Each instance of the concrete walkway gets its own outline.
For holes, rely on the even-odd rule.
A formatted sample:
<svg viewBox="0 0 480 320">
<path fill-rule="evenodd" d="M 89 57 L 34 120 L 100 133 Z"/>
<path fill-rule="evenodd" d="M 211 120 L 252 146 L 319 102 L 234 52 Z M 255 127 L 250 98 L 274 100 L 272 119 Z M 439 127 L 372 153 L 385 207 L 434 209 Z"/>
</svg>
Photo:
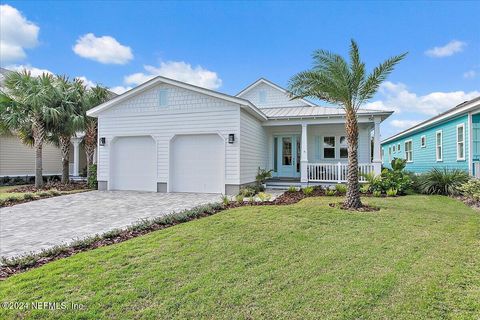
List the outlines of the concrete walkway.
<svg viewBox="0 0 480 320">
<path fill-rule="evenodd" d="M 123 228 L 143 218 L 152 218 L 183 210 L 192 208 L 201 204 L 220 202 L 222 198 L 217 194 L 162 193 L 111 191 L 94 191 L 45 199 L 0 209 L 0 256 L 10 257 L 33 251 L 36 252 L 49 247 L 81 238 L 106 232 L 115 228 Z"/>
</svg>

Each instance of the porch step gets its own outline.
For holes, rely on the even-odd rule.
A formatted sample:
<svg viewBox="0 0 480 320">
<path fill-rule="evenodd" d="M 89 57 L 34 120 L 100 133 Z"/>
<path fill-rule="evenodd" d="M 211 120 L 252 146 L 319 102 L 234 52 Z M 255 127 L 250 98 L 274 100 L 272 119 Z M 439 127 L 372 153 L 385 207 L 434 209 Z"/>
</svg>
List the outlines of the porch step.
<svg viewBox="0 0 480 320">
<path fill-rule="evenodd" d="M 266 187 L 269 189 L 285 190 L 289 189 L 289 187 L 293 186 L 298 188 L 301 187 L 301 183 L 298 181 L 270 181 L 266 182 Z"/>
<path fill-rule="evenodd" d="M 76 176 L 70 176 L 70 181 L 76 182 L 80 182 L 87 181 L 87 178 L 86 177 Z"/>
</svg>

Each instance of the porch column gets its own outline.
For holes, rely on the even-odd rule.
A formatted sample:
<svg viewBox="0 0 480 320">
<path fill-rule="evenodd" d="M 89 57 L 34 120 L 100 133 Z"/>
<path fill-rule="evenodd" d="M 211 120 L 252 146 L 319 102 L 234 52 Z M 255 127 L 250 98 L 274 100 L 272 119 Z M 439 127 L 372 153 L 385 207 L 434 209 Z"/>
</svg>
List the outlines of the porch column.
<svg viewBox="0 0 480 320">
<path fill-rule="evenodd" d="M 301 143 L 301 158 L 300 156 L 301 181 L 302 185 L 308 183 L 308 153 L 307 132 L 307 124 L 303 122 L 302 126 Z"/>
<path fill-rule="evenodd" d="M 373 161 L 372 161 L 374 168 L 374 173 L 378 176 L 381 172 L 381 167 L 382 163 L 381 154 L 380 133 L 380 128 L 381 118 L 379 117 L 374 117 L 374 138 L 373 149 L 374 147 L 373 154 Z"/>
<path fill-rule="evenodd" d="M 72 137 L 71 140 L 72 143 L 74 148 L 73 151 L 73 159 L 74 157 L 73 164 L 73 171 L 72 175 L 75 176 L 79 176 L 79 146 L 82 140 L 82 138 Z"/>
</svg>

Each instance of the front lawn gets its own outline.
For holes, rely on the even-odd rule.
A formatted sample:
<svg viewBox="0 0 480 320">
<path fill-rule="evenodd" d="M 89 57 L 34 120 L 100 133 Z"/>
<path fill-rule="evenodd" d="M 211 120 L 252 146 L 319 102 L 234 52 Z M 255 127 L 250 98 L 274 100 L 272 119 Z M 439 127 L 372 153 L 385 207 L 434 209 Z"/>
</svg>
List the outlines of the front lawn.
<svg viewBox="0 0 480 320">
<path fill-rule="evenodd" d="M 308 198 L 295 205 L 285 206 L 242 207 L 152 233 L 118 244 L 82 253 L 12 277 L 0 283 L 0 301 L 21 302 L 64 302 L 84 305 L 84 311 L 63 310 L 11 311 L 0 310 L 0 318 L 22 316 L 125 319 L 132 318 L 168 319 L 172 318 L 207 319 L 332 319 L 429 319 L 444 318 L 477 319 L 480 313 L 480 214 L 458 201 L 442 196 L 407 196 L 399 198 L 367 198 L 365 202 L 380 207 L 380 211 L 367 213 L 349 212 L 327 206 L 338 198 Z"/>
</svg>

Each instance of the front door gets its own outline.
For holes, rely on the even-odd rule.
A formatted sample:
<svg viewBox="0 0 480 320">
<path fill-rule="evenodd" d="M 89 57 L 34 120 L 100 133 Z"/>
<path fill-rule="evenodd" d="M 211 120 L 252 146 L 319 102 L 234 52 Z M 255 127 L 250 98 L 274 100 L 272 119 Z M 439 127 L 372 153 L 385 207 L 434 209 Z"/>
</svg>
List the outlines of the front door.
<svg viewBox="0 0 480 320">
<path fill-rule="evenodd" d="M 300 137 L 295 135 L 290 135 L 288 136 L 281 136 L 277 137 L 278 141 L 277 147 L 278 151 L 276 152 L 277 156 L 278 170 L 278 177 L 300 177 Z"/>
</svg>

